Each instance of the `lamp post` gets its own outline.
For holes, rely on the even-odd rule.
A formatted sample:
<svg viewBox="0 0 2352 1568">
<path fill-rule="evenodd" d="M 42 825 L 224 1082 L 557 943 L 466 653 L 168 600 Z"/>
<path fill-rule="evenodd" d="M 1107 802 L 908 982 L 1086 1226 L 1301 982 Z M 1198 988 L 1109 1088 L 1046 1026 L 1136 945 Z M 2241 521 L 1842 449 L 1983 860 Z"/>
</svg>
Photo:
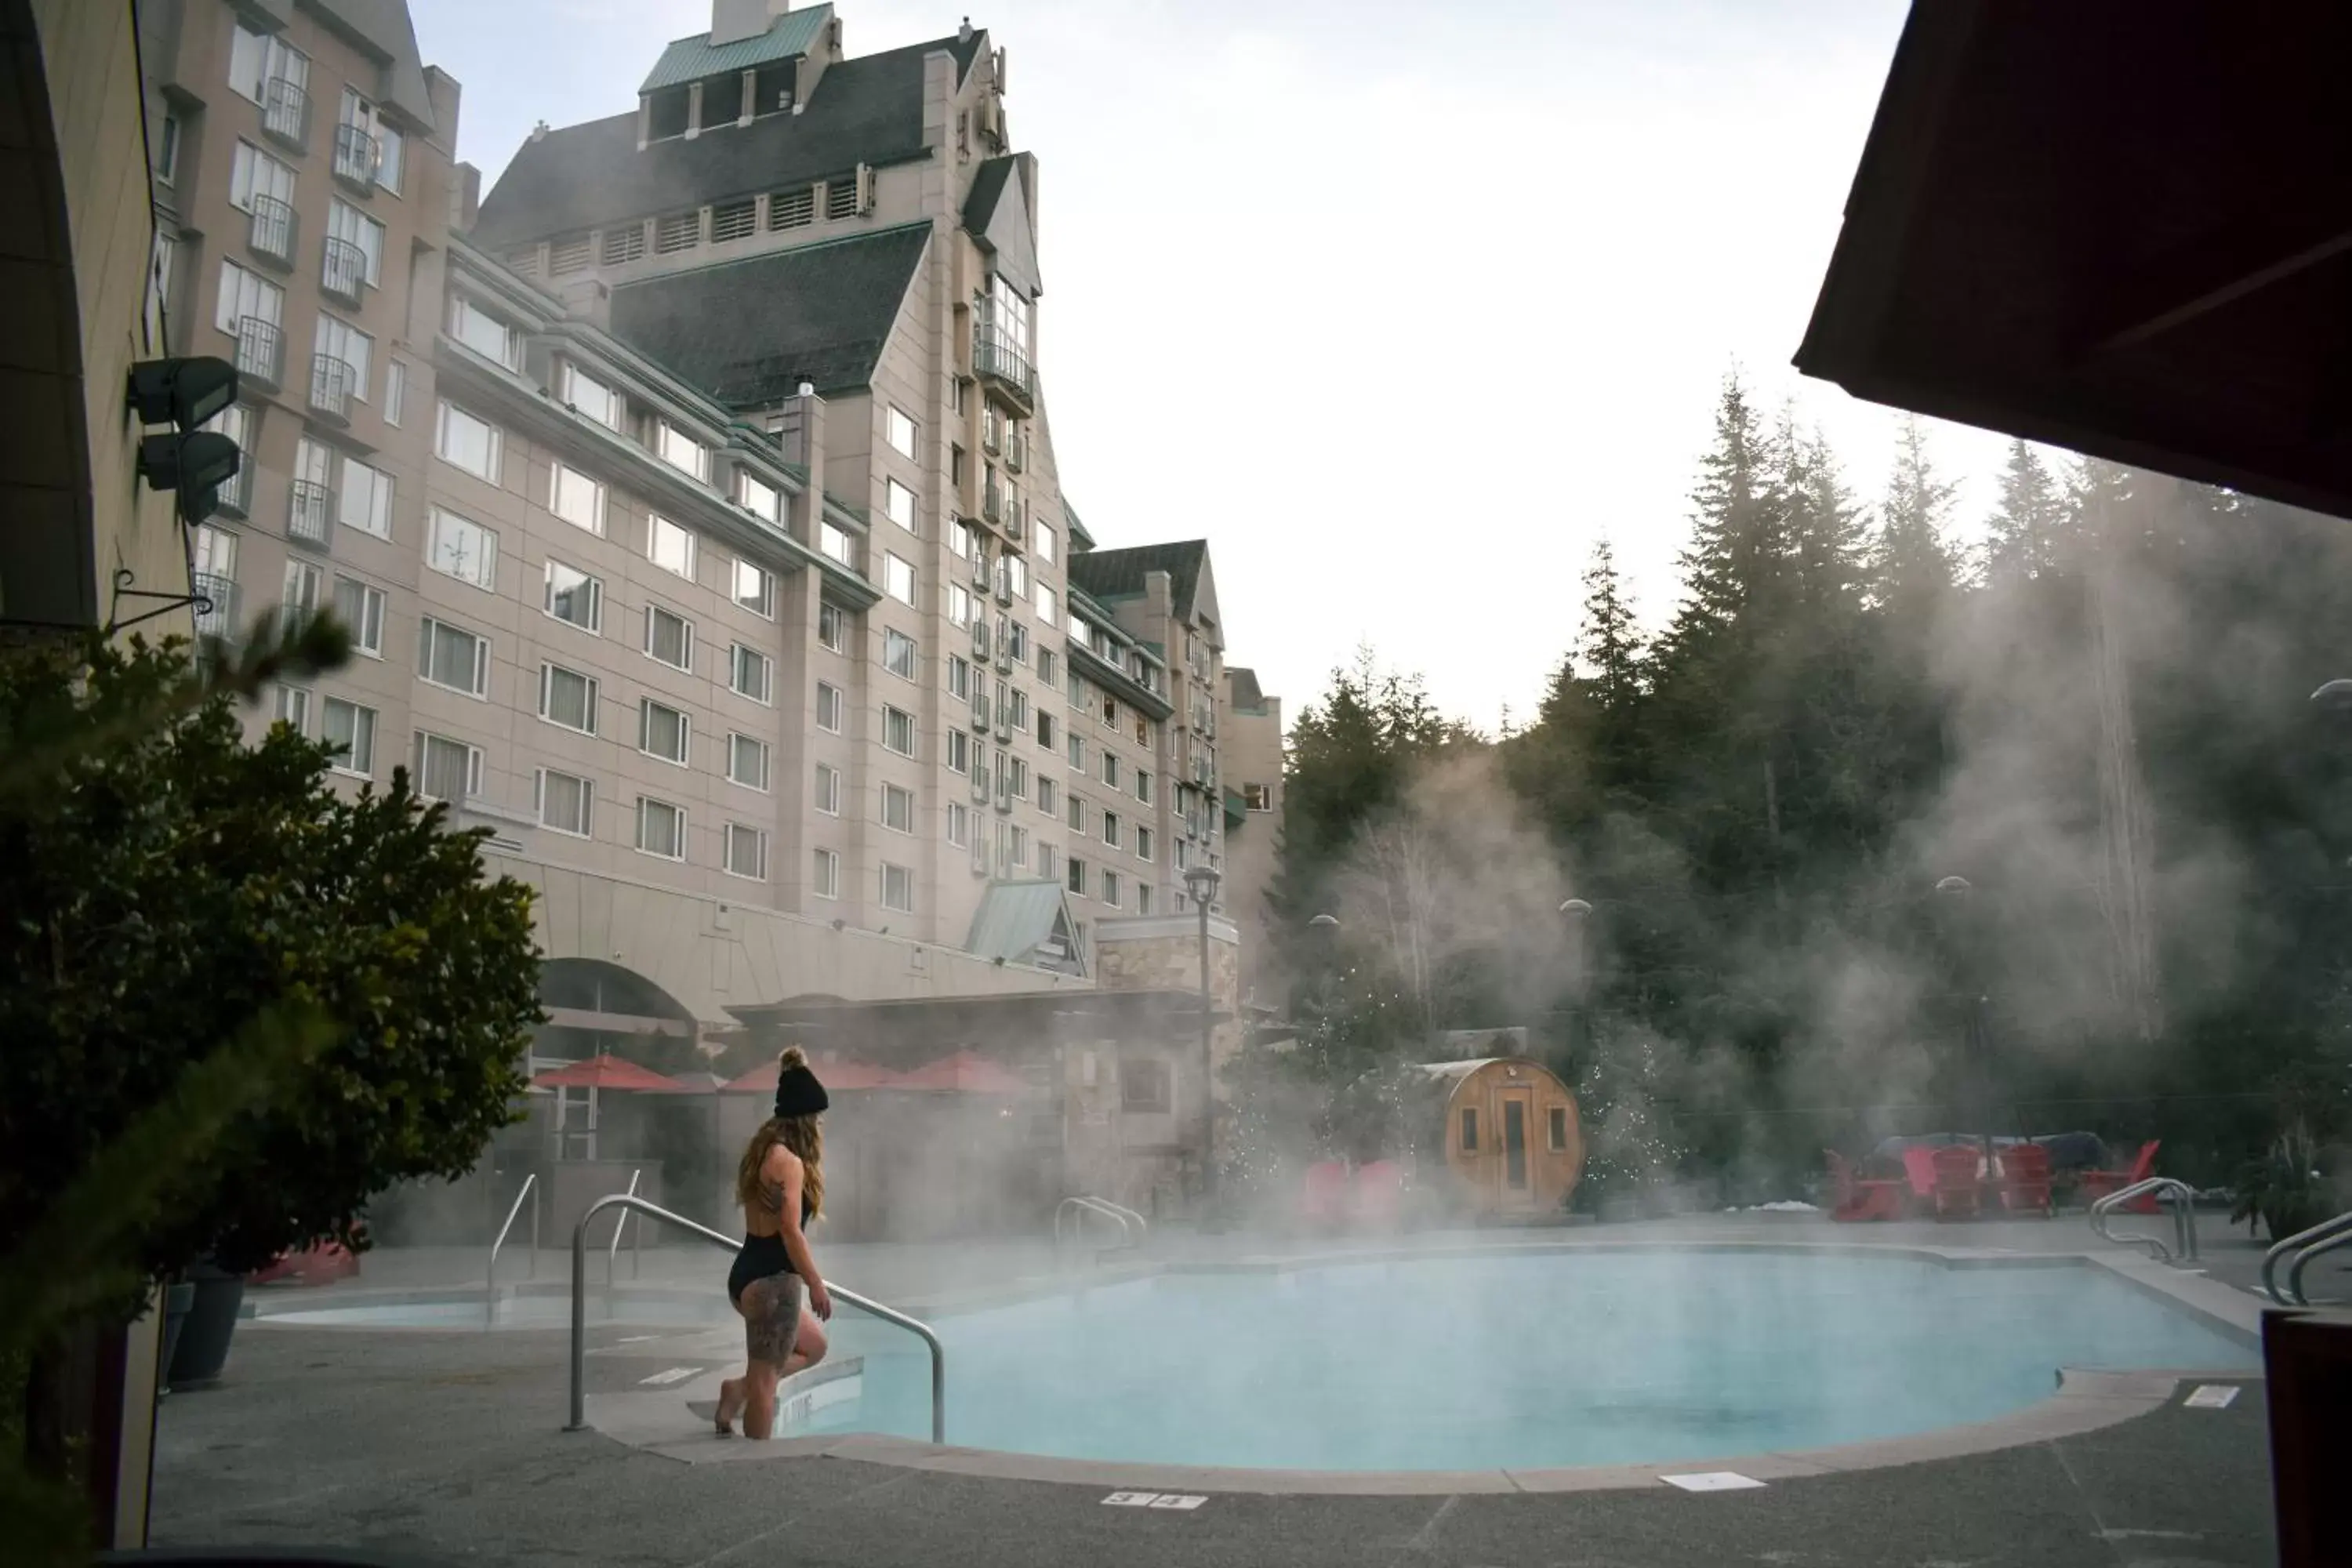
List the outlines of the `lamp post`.
<svg viewBox="0 0 2352 1568">
<path fill-rule="evenodd" d="M 1593 906 L 1585 900 L 1571 897 L 1559 905 L 1559 911 L 1568 924 L 1570 939 L 1571 966 L 1570 981 L 1571 999 L 1569 1019 L 1569 1061 L 1565 1064 L 1572 1072 L 1581 1067 L 1589 1037 L 1589 973 L 1587 943 Z"/>
<path fill-rule="evenodd" d="M 1208 920 L 1212 905 L 1222 879 L 1217 868 L 1200 864 L 1186 870 L 1183 879 L 1198 910 L 1201 1011 L 1202 1091 L 1203 1143 L 1202 1189 L 1203 1229 L 1208 1227 L 1213 1208 L 1216 1186 L 1214 1121 L 1213 1017 Z"/>
<path fill-rule="evenodd" d="M 1953 912 L 1947 942 L 1960 972 L 1956 977 L 1964 988 L 1963 1053 L 1969 1109 L 1981 1122 L 1979 1132 L 1986 1179 L 1990 1179 L 1995 1168 L 1994 1142 L 1990 1130 L 1992 1089 L 1990 1085 L 1983 1014 L 1985 999 L 1972 963 L 1965 962 L 1960 952 L 1968 934 L 1961 930 L 1973 893 L 1972 885 L 1963 877 L 1950 874 L 1937 880 L 1934 892 Z"/>
</svg>

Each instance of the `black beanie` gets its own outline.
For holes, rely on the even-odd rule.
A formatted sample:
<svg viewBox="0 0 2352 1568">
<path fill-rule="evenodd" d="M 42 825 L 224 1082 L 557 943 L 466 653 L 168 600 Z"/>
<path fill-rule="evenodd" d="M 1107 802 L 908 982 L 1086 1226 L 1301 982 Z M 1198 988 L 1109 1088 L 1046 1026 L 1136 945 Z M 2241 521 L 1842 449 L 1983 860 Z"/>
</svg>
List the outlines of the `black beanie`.
<svg viewBox="0 0 2352 1568">
<path fill-rule="evenodd" d="M 829 1100 L 825 1090 L 812 1070 L 804 1065 L 796 1065 L 781 1069 L 772 1115 L 779 1120 L 817 1115 L 828 1110 Z"/>
</svg>

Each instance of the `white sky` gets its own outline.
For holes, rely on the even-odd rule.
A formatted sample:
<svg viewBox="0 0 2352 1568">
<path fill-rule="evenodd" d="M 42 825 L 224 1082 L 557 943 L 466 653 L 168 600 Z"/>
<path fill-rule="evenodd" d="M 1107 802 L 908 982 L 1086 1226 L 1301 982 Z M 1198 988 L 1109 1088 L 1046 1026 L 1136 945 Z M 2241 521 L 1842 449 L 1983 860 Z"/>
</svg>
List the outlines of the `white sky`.
<svg viewBox="0 0 2352 1568">
<path fill-rule="evenodd" d="M 1104 547 L 1202 536 L 1211 542 L 1234 662 L 1251 664 L 1294 712 L 1367 640 L 1389 666 L 1422 671 L 1447 710 L 1491 728 L 1507 709 L 1525 719 L 1574 634 L 1580 568 L 1600 534 L 1612 536 L 1649 625 L 1668 615 L 1692 480 L 1722 375 L 1736 363 L 1767 404 L 1795 395 L 1804 421 L 1825 428 L 1864 500 L 1883 491 L 1895 416 L 1790 371 L 1906 8 L 1895 0 L 970 0 L 1008 56 L 1009 128 L 1042 161 L 1040 354 L 1066 493 Z M 411 0 L 422 52 L 465 87 L 459 152 L 491 181 L 536 120 L 561 126 L 626 110 L 664 42 L 708 28 L 709 0 Z M 950 34 L 966 0 L 838 0 L 850 55 Z M 1992 501 L 2000 438 L 1937 425 L 1931 451 L 1962 485 L 1956 517 L 1971 535 Z"/>
</svg>

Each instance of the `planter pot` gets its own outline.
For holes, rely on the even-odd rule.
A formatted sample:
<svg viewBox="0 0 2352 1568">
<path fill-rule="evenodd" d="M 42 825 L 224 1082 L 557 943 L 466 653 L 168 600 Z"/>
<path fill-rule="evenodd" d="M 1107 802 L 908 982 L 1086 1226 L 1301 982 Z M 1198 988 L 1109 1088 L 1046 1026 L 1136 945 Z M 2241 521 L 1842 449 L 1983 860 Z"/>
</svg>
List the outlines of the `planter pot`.
<svg viewBox="0 0 2352 1568">
<path fill-rule="evenodd" d="M 243 1278 L 201 1263 L 188 1271 L 194 1294 L 169 1367 L 169 1386 L 175 1392 L 217 1383 L 225 1367 L 242 1303 L 246 1282 Z"/>
<path fill-rule="evenodd" d="M 196 1291 L 193 1282 L 183 1280 L 167 1285 L 164 1293 L 164 1315 L 159 1363 L 164 1373 L 164 1392 L 168 1392 L 169 1369 L 173 1366 L 186 1319 L 193 1308 Z"/>
<path fill-rule="evenodd" d="M 2317 1225 L 2331 1216 L 2332 1211 L 2325 1204 L 2313 1201 L 2297 1201 L 2289 1203 L 2264 1205 L 2262 1211 L 2263 1221 L 2273 1244 Z"/>
</svg>

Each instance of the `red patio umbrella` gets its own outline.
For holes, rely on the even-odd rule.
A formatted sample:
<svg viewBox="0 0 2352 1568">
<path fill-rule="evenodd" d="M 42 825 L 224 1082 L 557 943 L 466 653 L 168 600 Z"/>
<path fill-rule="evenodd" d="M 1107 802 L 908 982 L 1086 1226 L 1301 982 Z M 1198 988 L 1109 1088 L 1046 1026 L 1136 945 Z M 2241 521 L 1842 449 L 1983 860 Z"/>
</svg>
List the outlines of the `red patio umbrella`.
<svg viewBox="0 0 2352 1568">
<path fill-rule="evenodd" d="M 533 1085 L 550 1088 L 579 1088 L 657 1093 L 696 1093 L 692 1087 L 608 1053 L 601 1053 L 586 1060 L 540 1073 L 530 1080 Z"/>
<path fill-rule="evenodd" d="M 822 1061 L 811 1063 L 811 1068 L 828 1092 L 903 1087 L 902 1076 L 884 1068 L 854 1061 Z M 777 1087 L 780 1075 L 779 1064 L 772 1059 L 724 1085 L 720 1093 L 772 1094 Z"/>
<path fill-rule="evenodd" d="M 967 1048 L 900 1076 L 899 1087 L 984 1095 L 1018 1096 L 1031 1094 L 1034 1085 L 993 1061 Z"/>
</svg>

